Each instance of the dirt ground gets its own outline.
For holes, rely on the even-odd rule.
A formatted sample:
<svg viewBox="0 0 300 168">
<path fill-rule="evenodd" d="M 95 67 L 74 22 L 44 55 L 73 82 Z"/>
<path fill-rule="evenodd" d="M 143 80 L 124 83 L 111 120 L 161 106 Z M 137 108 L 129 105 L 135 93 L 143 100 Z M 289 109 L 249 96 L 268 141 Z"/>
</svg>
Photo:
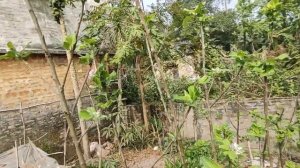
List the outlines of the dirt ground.
<svg viewBox="0 0 300 168">
<path fill-rule="evenodd" d="M 145 149 L 141 151 L 134 151 L 132 150 L 128 151 L 124 151 L 124 155 L 126 159 L 127 163 L 127 166 L 131 168 L 151 168 L 154 164 L 160 157 L 161 156 L 161 152 L 159 151 L 154 151 L 153 149 L 149 148 L 150 149 Z M 154 167 L 155 168 L 163 168 L 164 166 L 164 162 L 162 158 L 161 160 L 156 163 Z"/>
</svg>

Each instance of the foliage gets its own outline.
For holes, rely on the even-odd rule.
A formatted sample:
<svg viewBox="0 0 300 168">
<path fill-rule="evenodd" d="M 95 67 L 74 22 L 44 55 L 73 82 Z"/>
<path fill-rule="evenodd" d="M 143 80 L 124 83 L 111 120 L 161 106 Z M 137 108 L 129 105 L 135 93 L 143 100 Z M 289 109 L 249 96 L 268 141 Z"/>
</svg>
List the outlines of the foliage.
<svg viewBox="0 0 300 168">
<path fill-rule="evenodd" d="M 211 156 L 210 144 L 206 141 L 200 140 L 198 140 L 191 146 L 187 147 L 186 151 L 185 152 L 185 157 L 187 162 L 189 166 L 190 167 L 194 167 L 201 166 L 205 165 L 202 159 L 205 158 L 211 158 L 212 154 Z"/>
<path fill-rule="evenodd" d="M 123 87 L 122 89 L 122 93 L 126 98 L 125 102 L 127 103 L 125 104 L 139 104 L 140 102 L 139 94 L 140 94 L 137 81 L 136 78 L 136 74 L 135 70 L 131 67 L 128 67 L 127 72 L 126 70 L 126 75 L 122 80 Z M 147 98 L 147 94 L 146 92 L 146 96 Z"/>
<path fill-rule="evenodd" d="M 107 54 L 101 59 L 98 69 L 92 80 L 93 91 L 96 95 L 96 106 L 83 109 L 80 113 L 81 119 L 94 121 L 107 120 L 112 124 L 102 129 L 102 133 L 108 138 L 120 141 L 121 147 L 142 148 L 157 141 L 153 133 L 144 131 L 143 127 L 139 124 L 125 122 L 124 111 L 117 104 L 118 97 L 124 97 L 126 101 L 118 100 L 125 104 L 140 103 L 137 82 L 133 66 L 136 56 L 145 57 L 147 53 L 155 54 L 162 63 L 164 72 L 171 68 L 165 65 L 169 62 L 173 63 L 182 58 L 189 56 L 193 58 L 193 65 L 199 78 L 195 81 L 184 79 L 167 79 L 167 86 L 174 98 L 165 102 L 174 101 L 194 109 L 196 115 L 210 112 L 210 107 L 201 105 L 204 91 L 207 99 L 231 99 L 237 97 L 258 97 L 291 96 L 297 95 L 299 91 L 300 55 L 299 49 L 300 45 L 300 2 L 296 0 L 239 0 L 235 10 L 223 10 L 213 9 L 212 4 L 216 1 L 186 0 L 169 1 L 160 4 L 150 12 L 145 12 L 145 23 L 149 30 L 146 34 L 136 4 L 129 0 L 121 0 L 101 4 L 92 11 L 87 13 L 85 18 L 87 25 L 84 31 L 78 51 L 81 55 L 80 59 L 82 63 L 91 64 L 100 51 Z M 191 145 L 185 145 L 183 150 L 184 158 L 170 160 L 166 165 L 173 167 L 221 167 L 218 163 L 222 164 L 226 167 L 237 167 L 243 154 L 242 148 L 234 142 L 235 133 L 231 129 L 229 125 L 221 125 L 213 129 L 213 142 L 199 140 Z M 249 140 L 264 140 L 267 131 L 274 131 L 278 148 L 282 155 L 286 141 L 292 140 L 299 128 L 299 116 L 296 121 L 284 117 L 283 112 L 263 115 L 254 110 L 251 114 L 253 120 L 247 134 Z M 157 71 L 157 67 L 146 57 L 142 62 L 143 83 L 145 84 L 145 99 L 150 104 L 155 103 L 159 106 L 160 98 L 152 70 Z M 49 0 L 55 20 L 59 22 L 66 5 L 72 5 L 76 0 Z M 23 50 L 19 51 L 9 41 L 7 54 L 0 57 L 0 59 L 23 59 L 30 55 Z M 167 130 L 159 116 L 150 116 L 152 125 L 159 137 Z M 182 141 L 177 133 L 168 132 L 163 139 L 165 146 L 175 142 L 179 145 Z M 74 34 L 64 38 L 63 47 L 71 52 L 77 40 Z M 114 70 L 117 66 L 126 73 L 122 77 L 122 89 L 117 89 L 117 74 Z M 172 145 L 168 151 L 172 154 L 181 151 Z M 286 167 L 298 167 L 293 162 L 286 162 Z M 147 51 L 149 41 L 145 40 L 145 35 L 154 46 Z M 216 143 L 216 154 L 212 152 L 210 145 Z M 218 155 L 217 162 L 211 160 L 214 154 Z M 201 73 L 200 68 L 206 71 Z M 181 161 L 186 161 L 187 166 Z M 83 5 L 85 0 L 81 0 Z"/>
<path fill-rule="evenodd" d="M 233 164 L 233 165 L 237 165 L 239 164 L 238 162 L 239 154 L 240 156 L 243 152 L 241 147 L 235 143 L 233 143 L 234 133 L 227 124 L 225 124 L 214 128 L 215 139 L 218 145 L 218 155 L 220 162 L 224 164 L 229 166 Z"/>
<path fill-rule="evenodd" d="M 117 89 L 112 89 L 114 84 L 116 81 L 116 73 L 115 71 L 111 72 L 112 73 L 106 71 L 104 64 L 100 64 L 96 73 L 93 78 L 93 80 L 96 92 L 97 92 L 97 97 L 98 103 L 97 105 L 100 109 L 105 110 L 106 110 L 113 107 L 114 104 L 116 103 L 118 94 L 119 94 L 119 90 Z"/>
<path fill-rule="evenodd" d="M 13 59 L 20 60 L 25 59 L 30 56 L 31 53 L 30 52 L 25 50 L 26 49 L 17 50 L 13 43 L 12 42 L 8 42 L 7 45 L 7 53 L 5 55 L 1 55 L 0 58 L 0 60 L 4 60 Z"/>
<path fill-rule="evenodd" d="M 101 168 L 118 168 L 119 166 L 119 162 L 115 160 L 107 159 L 103 160 L 102 159 Z M 88 168 L 99 168 L 99 166 L 97 165 L 89 165 Z"/>
<path fill-rule="evenodd" d="M 196 101 L 199 99 L 200 93 L 198 89 L 193 85 L 191 85 L 191 87 L 190 85 L 186 91 L 184 91 L 184 95 L 174 95 L 174 100 L 185 104 L 189 106 L 195 106 Z"/>
<path fill-rule="evenodd" d="M 75 34 L 70 35 L 66 36 L 64 40 L 63 47 L 67 50 L 72 50 L 74 45 L 76 42 L 76 38 Z"/>
<path fill-rule="evenodd" d="M 151 134 L 147 134 L 143 128 L 144 127 L 136 123 L 133 123 L 129 125 L 125 125 L 121 123 L 120 124 L 119 136 L 121 141 L 121 143 L 120 141 L 122 147 L 127 147 L 137 149 L 141 149 L 153 144 L 153 135 Z M 102 131 L 101 130 L 103 136 L 108 139 L 111 139 L 117 136 L 115 131 L 113 125 L 110 125 L 110 126 L 103 128 Z"/>
<path fill-rule="evenodd" d="M 56 22 L 59 23 L 60 21 L 61 16 L 64 15 L 63 9 L 64 10 L 68 4 L 69 5 L 70 5 L 74 7 L 74 3 L 78 0 L 49 0 L 50 7 L 52 8 L 52 14 Z M 83 4 L 88 0 L 79 0 L 77 1 L 81 1 L 82 5 Z"/>
<path fill-rule="evenodd" d="M 214 128 L 215 137 L 217 141 L 221 141 L 227 139 L 225 140 L 231 141 L 233 140 L 234 134 L 232 130 L 230 128 L 228 124 L 224 124 L 222 125 Z"/>
<path fill-rule="evenodd" d="M 296 163 L 291 161 L 287 161 L 285 165 L 286 168 L 299 168 L 300 166 L 300 165 Z"/>
</svg>

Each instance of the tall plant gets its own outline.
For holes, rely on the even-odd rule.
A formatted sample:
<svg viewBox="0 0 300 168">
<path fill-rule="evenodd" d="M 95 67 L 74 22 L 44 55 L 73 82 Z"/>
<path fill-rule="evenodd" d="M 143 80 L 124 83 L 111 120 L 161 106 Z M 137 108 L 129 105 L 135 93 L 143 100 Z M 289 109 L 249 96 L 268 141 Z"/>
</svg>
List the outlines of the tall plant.
<svg viewBox="0 0 300 168">
<path fill-rule="evenodd" d="M 81 111 L 82 107 L 82 101 L 79 94 L 80 89 L 79 87 L 78 76 L 74 63 L 74 55 L 77 45 L 82 22 L 84 13 L 84 8 L 86 1 L 87 0 L 81 0 L 81 11 L 79 20 L 75 31 L 74 34 L 68 34 L 64 16 L 64 10 L 67 5 L 74 5 L 74 1 L 51 0 L 50 3 L 50 7 L 52 7 L 53 12 L 52 12 L 55 19 L 60 26 L 61 34 L 62 34 L 62 38 L 64 41 L 64 49 L 65 47 L 68 62 L 68 66 L 67 68 L 70 72 L 71 80 L 73 85 L 73 89 L 75 97 L 79 97 L 77 105 L 77 109 L 78 113 Z M 89 144 L 88 135 L 86 125 L 84 121 L 80 120 L 80 123 L 81 133 L 83 137 L 82 139 L 82 143 L 84 154 L 85 159 L 90 159 Z M 68 76 L 66 75 L 65 79 Z"/>
<path fill-rule="evenodd" d="M 67 121 L 68 126 L 70 130 L 70 134 L 74 145 L 76 150 L 76 152 L 80 165 L 80 167 L 85 168 L 86 168 L 86 163 L 82 153 L 76 133 L 75 127 L 72 120 L 71 116 L 71 112 L 73 112 L 73 110 L 71 111 L 68 106 L 63 87 L 64 83 L 63 84 L 59 81 L 54 62 L 53 63 L 53 58 L 50 53 L 47 46 L 46 42 L 38 21 L 31 4 L 28 0 L 26 0 L 26 5 L 37 32 L 39 36 L 42 47 L 45 53 L 45 57 L 47 60 L 50 67 L 52 77 L 57 89 L 57 95 L 59 96 L 60 100 L 64 113 L 64 115 Z M 77 103 L 80 93 L 79 95 L 76 99 L 74 107 Z M 86 80 L 85 80 L 84 85 L 86 81 Z M 87 79 L 87 75 L 86 78 Z"/>
</svg>

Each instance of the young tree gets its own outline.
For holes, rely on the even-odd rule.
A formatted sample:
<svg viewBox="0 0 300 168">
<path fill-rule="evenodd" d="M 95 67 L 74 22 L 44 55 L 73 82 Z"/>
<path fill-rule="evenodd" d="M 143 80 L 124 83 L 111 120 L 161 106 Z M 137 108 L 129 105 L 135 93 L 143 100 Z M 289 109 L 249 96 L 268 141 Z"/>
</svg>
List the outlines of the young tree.
<svg viewBox="0 0 300 168">
<path fill-rule="evenodd" d="M 77 154 L 80 165 L 80 167 L 85 168 L 86 168 L 86 163 L 81 150 L 79 142 L 77 137 L 76 132 L 71 116 L 71 112 L 72 112 L 69 108 L 67 102 L 64 92 L 63 84 L 61 84 L 58 78 L 54 62 L 53 63 L 53 58 L 50 53 L 49 51 L 42 32 L 38 21 L 31 4 L 29 0 L 25 0 L 27 8 L 29 12 L 35 26 L 37 32 L 39 36 L 42 47 L 45 53 L 45 57 L 47 60 L 49 65 L 53 80 L 56 86 L 58 97 L 59 95 L 60 100 L 64 113 L 64 115 L 67 121 L 68 126 L 70 130 L 70 134 L 74 145 L 76 150 L 76 154 Z M 76 97 L 75 106 L 77 102 L 80 95 L 80 92 L 78 97 Z"/>
<path fill-rule="evenodd" d="M 63 40 L 66 41 L 64 47 L 66 49 L 66 53 L 68 62 L 68 69 L 70 72 L 71 80 L 73 85 L 73 89 L 75 97 L 79 97 L 77 105 L 77 107 L 78 115 L 82 108 L 82 101 L 79 95 L 79 91 L 80 91 L 77 72 L 74 63 L 74 54 L 77 46 L 79 34 L 80 32 L 82 20 L 83 20 L 84 10 L 86 0 L 81 0 L 81 11 L 75 34 L 68 34 L 64 16 L 64 10 L 65 6 L 75 3 L 73 1 L 63 2 L 65 1 L 56 0 L 52 0 L 50 6 L 52 7 L 53 13 L 54 16 L 60 26 Z M 89 144 L 88 135 L 85 122 L 80 119 L 80 126 L 82 137 L 82 143 L 84 154 L 85 159 L 90 159 Z"/>
</svg>

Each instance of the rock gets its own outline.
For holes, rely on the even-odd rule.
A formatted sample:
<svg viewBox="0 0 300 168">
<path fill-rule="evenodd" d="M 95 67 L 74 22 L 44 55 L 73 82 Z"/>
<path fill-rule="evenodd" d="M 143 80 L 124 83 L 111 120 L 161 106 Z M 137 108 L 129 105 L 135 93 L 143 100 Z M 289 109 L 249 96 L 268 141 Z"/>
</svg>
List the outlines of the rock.
<svg viewBox="0 0 300 168">
<path fill-rule="evenodd" d="M 101 157 L 100 156 L 103 158 L 107 157 L 111 152 L 112 151 L 114 146 L 113 145 L 113 144 L 109 142 L 105 142 L 105 143 L 101 145 L 100 146 L 98 142 L 91 142 L 90 147 L 90 151 L 92 155 L 93 157 L 93 155 L 97 155 L 97 157 Z"/>
<path fill-rule="evenodd" d="M 160 147 L 156 146 L 152 149 L 155 151 L 159 150 L 159 148 Z"/>
</svg>

